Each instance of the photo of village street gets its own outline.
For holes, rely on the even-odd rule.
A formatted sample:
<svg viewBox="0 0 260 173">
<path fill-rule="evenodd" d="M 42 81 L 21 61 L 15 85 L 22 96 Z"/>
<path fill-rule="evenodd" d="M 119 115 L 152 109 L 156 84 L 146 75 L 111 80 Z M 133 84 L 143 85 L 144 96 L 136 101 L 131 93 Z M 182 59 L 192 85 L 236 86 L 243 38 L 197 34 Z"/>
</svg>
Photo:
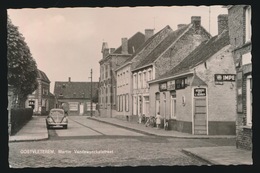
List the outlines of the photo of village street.
<svg viewBox="0 0 260 173">
<path fill-rule="evenodd" d="M 8 9 L 7 26 L 8 130 L 9 168 L 98 167 L 113 166 L 117 167 L 130 166 L 175 166 L 252 165 L 252 112 L 253 108 L 252 81 L 251 41 L 252 33 L 251 18 L 252 10 L 250 5 L 238 5 L 192 6 L 94 8 L 80 7 L 82 8 Z"/>
</svg>

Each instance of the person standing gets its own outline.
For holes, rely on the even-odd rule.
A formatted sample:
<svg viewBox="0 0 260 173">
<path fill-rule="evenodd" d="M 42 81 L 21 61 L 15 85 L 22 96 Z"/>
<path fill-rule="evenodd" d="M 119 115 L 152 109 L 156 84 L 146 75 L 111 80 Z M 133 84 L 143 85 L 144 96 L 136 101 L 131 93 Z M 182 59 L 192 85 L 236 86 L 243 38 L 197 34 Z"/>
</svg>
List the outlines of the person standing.
<svg viewBox="0 0 260 173">
<path fill-rule="evenodd" d="M 155 118 L 156 118 L 156 124 L 158 130 L 161 124 L 161 118 L 162 118 L 159 112 L 158 112 Z"/>
</svg>

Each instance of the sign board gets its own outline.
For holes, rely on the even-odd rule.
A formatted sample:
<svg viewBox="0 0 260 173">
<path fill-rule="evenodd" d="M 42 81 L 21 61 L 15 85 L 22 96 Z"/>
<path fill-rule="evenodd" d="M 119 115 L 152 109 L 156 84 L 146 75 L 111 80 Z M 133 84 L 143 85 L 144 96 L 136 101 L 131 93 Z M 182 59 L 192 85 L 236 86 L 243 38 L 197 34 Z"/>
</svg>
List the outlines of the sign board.
<svg viewBox="0 0 260 173">
<path fill-rule="evenodd" d="M 228 81 L 232 82 L 236 80 L 236 75 L 234 74 L 215 74 L 215 81 L 218 82 L 230 82 Z"/>
<path fill-rule="evenodd" d="M 31 106 L 35 104 L 35 101 L 33 100 L 29 100 L 29 106 Z"/>
<path fill-rule="evenodd" d="M 162 91 L 166 91 L 167 89 L 167 83 L 166 82 L 164 83 L 159 84 L 159 90 Z"/>
<path fill-rule="evenodd" d="M 206 88 L 195 88 L 194 91 L 194 96 L 197 97 L 205 97 L 206 95 Z"/>
<path fill-rule="evenodd" d="M 175 80 L 171 80 L 173 81 L 168 81 L 167 84 L 167 90 L 175 90 Z"/>
<path fill-rule="evenodd" d="M 185 78 L 179 78 L 181 79 L 176 79 L 175 82 L 175 88 L 178 89 L 184 89 L 185 87 Z"/>
</svg>

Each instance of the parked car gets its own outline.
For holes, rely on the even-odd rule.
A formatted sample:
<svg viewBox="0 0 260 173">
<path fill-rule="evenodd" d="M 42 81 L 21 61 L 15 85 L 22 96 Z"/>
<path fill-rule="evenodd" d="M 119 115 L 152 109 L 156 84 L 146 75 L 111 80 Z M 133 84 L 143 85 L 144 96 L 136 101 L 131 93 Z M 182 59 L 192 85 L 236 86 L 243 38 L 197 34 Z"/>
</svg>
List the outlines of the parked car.
<svg viewBox="0 0 260 173">
<path fill-rule="evenodd" d="M 68 119 L 66 114 L 65 113 L 63 109 L 59 109 L 55 108 L 57 109 L 51 109 L 49 114 L 46 119 L 46 123 L 47 129 L 50 129 L 50 127 L 63 127 L 65 129 L 69 128 L 68 127 Z"/>
</svg>

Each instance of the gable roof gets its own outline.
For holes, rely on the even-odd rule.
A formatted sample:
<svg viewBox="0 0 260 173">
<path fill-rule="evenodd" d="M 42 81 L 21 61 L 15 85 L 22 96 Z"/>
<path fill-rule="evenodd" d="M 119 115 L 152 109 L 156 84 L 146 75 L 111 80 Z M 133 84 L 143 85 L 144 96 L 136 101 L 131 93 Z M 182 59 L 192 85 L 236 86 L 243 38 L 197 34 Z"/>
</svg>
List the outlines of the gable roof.
<svg viewBox="0 0 260 173">
<path fill-rule="evenodd" d="M 224 30 L 221 34 L 213 37 L 210 40 L 202 42 L 197 48 L 193 51 L 182 61 L 176 66 L 172 69 L 158 77 L 159 78 L 166 78 L 175 75 L 190 71 L 188 70 L 204 62 L 220 50 L 226 46 L 230 44 L 228 31 L 226 30 Z"/>
<path fill-rule="evenodd" d="M 37 74 L 37 78 L 43 81 L 50 83 L 50 81 L 47 76 L 44 72 L 38 69 L 37 72 L 38 70 Z"/>
<path fill-rule="evenodd" d="M 207 84 L 200 78 L 195 74 L 191 83 L 191 86 L 207 86 Z"/>
<path fill-rule="evenodd" d="M 123 66 L 127 63 L 131 61 L 134 57 L 147 47 L 152 41 L 153 39 L 166 29 L 171 29 L 169 25 L 168 25 L 162 29 L 148 39 L 137 49 L 133 55 L 126 59 L 124 63 L 121 65 Z"/>
<path fill-rule="evenodd" d="M 136 69 L 154 62 L 164 51 L 180 37 L 191 25 L 192 24 L 190 24 L 171 32 L 163 41 L 154 48 L 146 58 L 139 62 L 137 66 L 134 68 Z"/>
<path fill-rule="evenodd" d="M 63 98 L 90 98 L 91 96 L 91 82 L 58 82 L 60 81 L 56 82 L 55 81 L 54 94 L 56 97 L 60 95 L 61 93 L 63 96 Z M 97 95 L 97 90 L 99 82 L 92 82 L 92 97 L 96 97 Z"/>
<path fill-rule="evenodd" d="M 138 32 L 129 39 L 128 40 L 128 54 L 133 54 L 135 49 L 136 51 L 145 41 L 145 35 L 140 32 Z M 112 54 L 121 54 L 122 52 L 122 45 L 116 49 Z M 134 47 L 134 51 L 133 49 Z"/>
</svg>

